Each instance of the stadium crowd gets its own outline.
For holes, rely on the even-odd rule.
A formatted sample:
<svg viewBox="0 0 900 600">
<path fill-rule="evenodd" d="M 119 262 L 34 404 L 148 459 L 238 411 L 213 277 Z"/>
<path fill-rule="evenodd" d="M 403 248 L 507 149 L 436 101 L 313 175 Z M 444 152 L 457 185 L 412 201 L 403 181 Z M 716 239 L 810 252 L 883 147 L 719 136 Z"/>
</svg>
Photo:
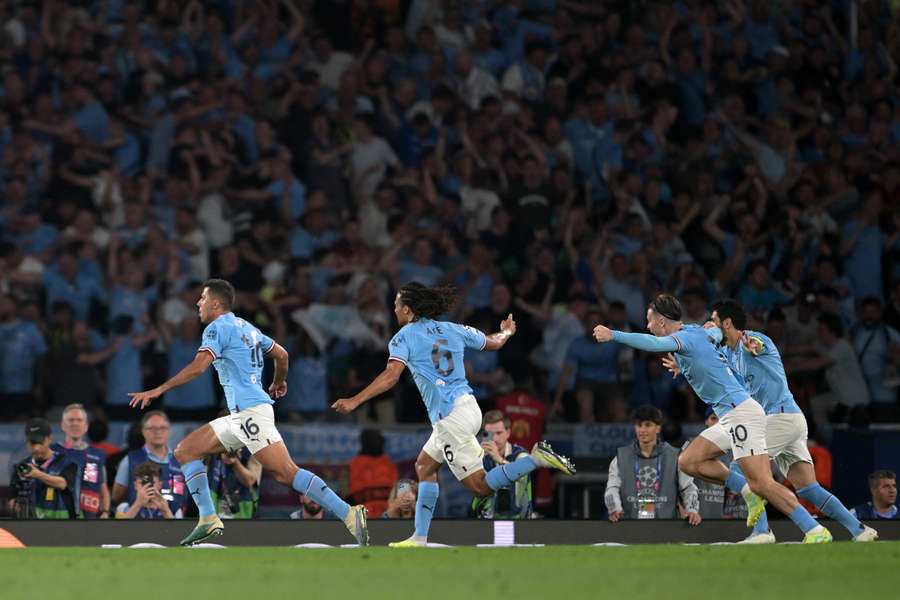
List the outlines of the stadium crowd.
<svg viewBox="0 0 900 600">
<path fill-rule="evenodd" d="M 682 379 L 673 380 L 656 358 L 590 340 L 591 327 L 601 321 L 622 330 L 644 330 L 646 301 L 665 290 L 682 297 L 690 322 L 703 322 L 713 298 L 734 295 L 780 347 L 799 403 L 821 429 L 830 421 L 900 420 L 897 401 L 900 358 L 900 104 L 895 81 L 900 53 L 900 17 L 889 2 L 865 0 L 852 20 L 848 0 L 682 2 L 539 0 L 277 0 L 241 1 L 14 0 L 0 4 L 0 189 L 0 420 L 42 416 L 56 422 L 67 404 L 83 403 L 96 419 L 136 419 L 126 393 L 146 389 L 178 371 L 196 353 L 201 331 L 195 307 L 202 281 L 211 275 L 232 281 L 238 292 L 237 309 L 291 352 L 288 395 L 275 405 L 283 419 L 339 419 L 327 409 L 332 399 L 354 393 L 382 368 L 395 323 L 391 308 L 396 287 L 409 281 L 456 286 L 460 296 L 453 318 L 488 331 L 514 312 L 519 332 L 499 353 L 471 352 L 466 365 L 480 401 L 523 389 L 547 405 L 550 418 L 574 422 L 629 422 L 633 407 L 653 404 L 674 422 L 703 421 L 703 407 Z M 204 420 L 215 415 L 222 402 L 212 372 L 166 395 L 161 405 L 172 419 Z M 425 421 L 416 390 L 409 380 L 363 417 L 380 423 Z"/>
</svg>

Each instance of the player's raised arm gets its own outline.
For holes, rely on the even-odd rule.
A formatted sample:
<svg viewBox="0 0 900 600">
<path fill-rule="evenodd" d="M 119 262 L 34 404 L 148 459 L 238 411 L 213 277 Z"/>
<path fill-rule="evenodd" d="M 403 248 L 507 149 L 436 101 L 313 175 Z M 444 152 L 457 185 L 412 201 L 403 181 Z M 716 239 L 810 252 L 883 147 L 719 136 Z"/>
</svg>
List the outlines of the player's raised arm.
<svg viewBox="0 0 900 600">
<path fill-rule="evenodd" d="M 500 323 L 500 331 L 486 336 L 484 350 L 491 351 L 496 351 L 503 347 L 510 337 L 516 333 L 516 325 L 511 312 L 506 319 Z"/>
<path fill-rule="evenodd" d="M 594 330 L 594 336 L 597 341 L 602 343 L 604 342 L 615 341 L 636 349 L 649 352 L 675 352 L 680 349 L 675 338 L 669 336 L 663 337 L 658 337 L 650 334 L 630 333 L 612 330 L 603 325 L 597 325 Z"/>
<path fill-rule="evenodd" d="M 129 405 L 143 409 L 155 399 L 170 390 L 189 382 L 202 374 L 212 363 L 214 358 L 211 352 L 201 349 L 196 355 L 192 362 L 186 366 L 174 376 L 159 386 L 150 390 L 139 392 L 128 393 L 131 398 Z"/>
<path fill-rule="evenodd" d="M 387 366 L 367 387 L 351 398 L 347 399 L 339 399 L 331 405 L 336 411 L 342 414 L 347 414 L 365 402 L 393 388 L 398 381 L 405 367 L 405 363 L 399 360 L 389 359 Z"/>
</svg>

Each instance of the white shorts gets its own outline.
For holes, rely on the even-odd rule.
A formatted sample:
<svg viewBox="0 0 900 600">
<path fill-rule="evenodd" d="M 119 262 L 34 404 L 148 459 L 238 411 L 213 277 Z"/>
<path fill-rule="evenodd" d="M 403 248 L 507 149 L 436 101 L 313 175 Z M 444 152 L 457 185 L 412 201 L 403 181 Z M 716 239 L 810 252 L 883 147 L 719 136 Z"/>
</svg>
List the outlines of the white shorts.
<svg viewBox="0 0 900 600">
<path fill-rule="evenodd" d="M 750 456 L 763 454 L 767 454 L 766 433 L 766 416 L 761 406 L 755 400 L 749 399 L 729 412 L 715 425 L 704 430 L 700 435 L 713 443 L 724 452 L 731 450 L 735 460 Z"/>
<path fill-rule="evenodd" d="M 272 444 L 283 440 L 275 425 L 273 408 L 271 404 L 261 404 L 212 420 L 210 424 L 219 440 L 228 451 L 234 451 L 246 446 L 252 455 Z"/>
<path fill-rule="evenodd" d="M 462 480 L 478 470 L 483 470 L 484 451 L 476 437 L 482 426 L 482 413 L 474 396 L 466 394 L 457 398 L 449 415 L 433 424 L 433 432 L 422 449 L 432 458 L 439 463 L 446 463 L 457 480 Z"/>
<path fill-rule="evenodd" d="M 766 435 L 768 452 L 782 475 L 786 475 L 790 466 L 797 462 L 813 463 L 807 444 L 808 431 L 806 419 L 802 413 L 778 413 L 767 416 L 767 430 Z"/>
</svg>

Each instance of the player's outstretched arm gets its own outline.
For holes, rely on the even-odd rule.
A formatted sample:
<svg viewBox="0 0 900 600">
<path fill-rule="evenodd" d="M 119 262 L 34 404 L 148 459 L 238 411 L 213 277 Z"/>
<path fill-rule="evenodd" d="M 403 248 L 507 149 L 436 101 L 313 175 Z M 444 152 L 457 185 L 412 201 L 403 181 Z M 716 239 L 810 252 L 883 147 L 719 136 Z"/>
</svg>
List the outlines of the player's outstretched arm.
<svg viewBox="0 0 900 600">
<path fill-rule="evenodd" d="M 212 363 L 214 359 L 212 354 L 204 350 L 200 350 L 196 355 L 193 361 L 190 363 L 174 376 L 159 386 L 150 390 L 139 392 L 134 392 L 127 394 L 131 397 L 130 406 L 142 409 L 151 403 L 153 399 L 157 398 L 171 389 L 189 382 L 202 374 Z"/>
<path fill-rule="evenodd" d="M 347 399 L 340 399 L 332 404 L 332 408 L 342 414 L 347 414 L 365 402 L 393 388 L 398 381 L 406 365 L 398 360 L 389 360 L 387 365 L 383 372 L 376 377 L 369 385 L 360 392 L 351 398 Z"/>
<path fill-rule="evenodd" d="M 503 347 L 510 337 L 516 333 L 516 325 L 511 312 L 506 319 L 501 323 L 499 332 L 488 335 L 485 342 L 484 350 L 491 351 L 496 351 Z"/>
<path fill-rule="evenodd" d="M 603 325 L 597 325 L 593 331 L 595 339 L 599 342 L 604 342 L 615 341 L 636 349 L 649 352 L 674 352 L 678 350 L 678 345 L 674 338 L 670 337 L 658 337 L 650 334 L 630 333 L 612 330 Z"/>
</svg>

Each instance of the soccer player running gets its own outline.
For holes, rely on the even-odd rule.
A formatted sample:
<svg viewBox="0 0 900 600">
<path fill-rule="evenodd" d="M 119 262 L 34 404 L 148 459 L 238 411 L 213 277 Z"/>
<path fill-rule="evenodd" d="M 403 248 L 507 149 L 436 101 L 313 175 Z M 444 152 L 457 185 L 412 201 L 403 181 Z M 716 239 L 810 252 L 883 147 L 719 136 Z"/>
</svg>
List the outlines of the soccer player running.
<svg viewBox="0 0 900 600">
<path fill-rule="evenodd" d="M 182 468 L 188 488 L 199 510 L 199 523 L 180 544 L 193 545 L 223 532 L 224 527 L 213 506 L 206 471 L 202 461 L 205 456 L 234 451 L 246 446 L 267 472 L 280 482 L 307 496 L 339 517 L 361 546 L 368 545 L 367 514 L 364 506 L 350 506 L 340 498 L 316 475 L 298 467 L 291 458 L 274 422 L 273 401 L 286 395 L 289 357 L 285 349 L 250 323 L 232 314 L 235 292 L 231 283 L 221 279 L 210 279 L 204 283 L 198 305 L 200 321 L 205 324 L 201 345 L 193 361 L 172 378 L 154 389 L 130 394 L 131 406 L 143 409 L 159 396 L 198 377 L 212 364 L 217 370 L 230 414 L 219 418 L 194 431 L 178 444 L 174 453 Z M 262 373 L 266 354 L 274 360 L 275 372 L 267 394 L 262 387 Z"/>
<path fill-rule="evenodd" d="M 612 330 L 600 324 L 593 330 L 597 342 L 615 341 L 643 351 L 674 353 L 676 364 L 700 399 L 711 406 L 719 419 L 718 424 L 703 431 L 679 457 L 679 468 L 687 474 L 717 484 L 740 490 L 748 506 L 748 526 L 753 527 L 765 511 L 765 498 L 798 525 L 805 532 L 804 543 L 826 543 L 832 540 L 830 532 L 814 520 L 788 489 L 774 480 L 769 464 L 766 441 L 766 418 L 762 407 L 751 398 L 725 357 L 703 327 L 682 324 L 682 307 L 675 297 L 662 293 L 652 301 L 647 311 L 647 325 L 652 334 L 627 333 Z M 744 476 L 732 473 L 717 458 L 730 448 Z"/>
<path fill-rule="evenodd" d="M 744 380 L 747 391 L 762 407 L 766 415 L 766 432 L 767 450 L 777 467 L 795 487 L 797 496 L 810 502 L 825 514 L 842 524 L 850 533 L 854 541 L 862 542 L 875 541 L 878 537 L 876 530 L 861 523 L 837 498 L 822 487 L 816 480 L 812 459 L 807 446 L 808 425 L 789 388 L 779 351 L 771 339 L 762 333 L 746 329 L 746 315 L 742 306 L 734 300 L 726 299 L 713 304 L 710 322 L 705 326 L 722 343 L 721 348 L 731 365 Z M 752 533 L 744 542 L 762 544 L 775 542 L 775 537 L 769 529 L 766 515 L 763 511 Z M 717 442 L 720 446 L 728 444 L 728 432 L 721 428 Z M 671 356 L 662 361 L 676 375 L 678 367 Z M 732 462 L 731 472 L 740 473 L 739 467 Z"/>
<path fill-rule="evenodd" d="M 465 348 L 498 351 L 517 330 L 511 313 L 501 324 L 499 332 L 487 335 L 476 329 L 455 323 L 435 320 L 449 310 L 454 300 L 452 288 L 432 288 L 413 282 L 401 287 L 395 298 L 394 312 L 401 328 L 389 342 L 389 356 L 386 368 L 363 390 L 351 398 L 338 400 L 331 406 L 340 413 L 348 413 L 369 400 L 391 389 L 398 381 L 404 369 L 409 367 L 426 407 L 434 430 L 418 456 L 415 467 L 419 481 L 413 536 L 403 541 L 391 543 L 391 547 L 426 547 L 429 529 L 439 492 L 437 474 L 442 464 L 446 463 L 455 477 L 477 497 L 488 497 L 539 467 L 553 468 L 574 475 L 575 469 L 567 458 L 554 452 L 546 442 L 538 442 L 529 455 L 510 463 L 498 466 L 485 474 L 483 466 L 483 450 L 476 437 L 482 425 L 482 414 L 466 378 L 463 359 Z"/>
</svg>

